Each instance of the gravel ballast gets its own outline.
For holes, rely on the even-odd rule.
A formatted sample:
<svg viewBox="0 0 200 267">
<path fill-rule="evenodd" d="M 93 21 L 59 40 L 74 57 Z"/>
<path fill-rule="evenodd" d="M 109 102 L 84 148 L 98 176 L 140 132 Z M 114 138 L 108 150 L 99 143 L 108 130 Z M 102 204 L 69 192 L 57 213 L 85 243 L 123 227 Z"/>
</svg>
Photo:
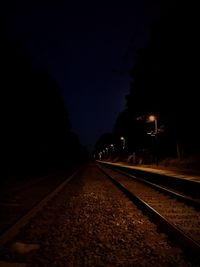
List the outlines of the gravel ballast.
<svg viewBox="0 0 200 267">
<path fill-rule="evenodd" d="M 9 262 L 19 262 L 26 263 L 27 266 L 71 266 L 75 267 L 82 266 L 154 266 L 179 266 L 184 267 L 193 265 L 185 259 L 181 249 L 170 245 L 166 235 L 158 232 L 155 224 L 151 223 L 147 217 L 113 185 L 111 181 L 107 178 L 93 165 L 89 165 L 81 174 L 73 179 L 49 204 L 42 212 L 38 213 L 36 217 L 32 219 L 28 225 L 22 229 L 20 233 L 3 248 L 0 253 L 0 259 Z M 13 250 L 13 245 L 16 242 L 38 245 L 38 249 L 26 254 L 19 253 Z"/>
</svg>

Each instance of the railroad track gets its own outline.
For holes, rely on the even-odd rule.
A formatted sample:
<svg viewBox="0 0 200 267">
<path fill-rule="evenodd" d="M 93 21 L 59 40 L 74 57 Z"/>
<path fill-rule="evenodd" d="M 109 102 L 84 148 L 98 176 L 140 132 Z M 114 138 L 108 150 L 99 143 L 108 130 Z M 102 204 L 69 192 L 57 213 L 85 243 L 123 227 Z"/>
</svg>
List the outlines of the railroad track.
<svg viewBox="0 0 200 267">
<path fill-rule="evenodd" d="M 98 165 L 102 172 L 108 176 L 116 186 L 120 189 L 136 204 L 145 211 L 159 227 L 163 231 L 169 235 L 170 239 L 179 245 L 184 250 L 186 255 L 191 259 L 199 263 L 200 259 L 200 202 L 192 198 L 168 189 L 159 185 L 154 184 L 125 173 Z"/>
<path fill-rule="evenodd" d="M 31 218 L 35 216 L 37 212 L 39 212 L 54 196 L 60 192 L 73 177 L 77 175 L 77 173 L 81 170 L 76 170 L 71 176 L 66 179 L 55 188 L 50 191 L 50 193 L 43 195 L 42 200 L 41 198 L 33 204 L 27 208 L 22 210 L 21 214 L 13 218 L 11 213 L 11 223 L 9 223 L 7 227 L 2 228 L 0 234 L 0 247 L 2 246 L 16 235 L 22 227 L 26 225 L 30 219 Z M 6 219 L 8 218 L 7 216 Z"/>
<path fill-rule="evenodd" d="M 182 193 L 195 199 L 200 201 L 200 184 L 198 180 L 194 180 L 190 177 L 189 179 L 185 179 L 175 175 L 170 176 L 170 174 L 161 172 L 152 172 L 147 170 L 133 169 L 123 165 L 113 165 L 112 163 L 98 162 L 101 164 L 106 167 L 120 171 L 123 173 L 129 174 L 134 176 L 151 182 L 171 189 L 172 190 Z M 182 176 L 185 177 L 186 175 Z"/>
<path fill-rule="evenodd" d="M 181 182 L 179 188 L 177 184 L 174 188 L 174 182 L 177 183 L 176 182 L 176 177 L 175 179 L 174 177 L 175 181 L 173 179 L 173 177 L 170 177 L 170 181 L 166 181 L 162 184 L 162 179 L 158 180 L 154 180 L 152 181 L 147 178 L 138 176 L 139 175 L 133 175 L 112 166 L 106 166 L 106 167 L 130 178 L 131 179 L 138 181 L 160 191 L 173 197 L 183 201 L 183 202 L 188 204 L 195 208 L 196 210 L 200 211 L 200 199 L 198 194 L 198 199 L 195 191 L 193 195 L 191 191 L 188 194 L 187 190 L 185 193 L 185 186 L 183 189 Z M 187 181 L 187 180 L 183 181 L 186 185 Z M 190 186 L 190 181 L 188 181 L 188 182 Z"/>
<path fill-rule="evenodd" d="M 4 184 L 0 185 L 0 236 L 20 219 L 24 215 L 43 199 L 43 198 L 49 194 L 57 188 L 66 178 L 72 174 L 72 170 L 68 170 L 66 171 L 62 171 L 54 173 L 40 177 L 33 177 L 25 178 L 21 179 L 11 180 Z"/>
<path fill-rule="evenodd" d="M 89 166 L 86 172 L 80 175 L 76 172 L 44 199 L 7 231 L 4 235 L 0 237 L 1 255 L 0 266 L 5 266 L 9 262 L 15 262 L 19 261 L 25 264 L 33 263 L 31 266 L 51 266 L 52 262 L 60 261 L 63 265 L 59 266 L 82 266 L 87 262 L 89 266 L 95 266 L 97 255 L 102 262 L 107 263 L 111 259 L 112 264 L 109 266 L 115 266 L 116 262 L 127 262 L 131 264 L 126 266 L 134 266 L 135 260 L 140 265 L 141 261 L 146 262 L 146 267 L 150 261 L 151 267 L 153 261 L 161 263 L 169 262 L 173 263 L 178 262 L 183 263 L 186 259 L 182 252 L 173 251 L 173 245 L 171 248 L 166 236 L 164 237 L 157 232 L 155 225 L 151 223 L 147 216 L 144 216 L 120 191 L 113 187 L 107 177 L 108 177 L 129 196 L 130 199 L 137 203 L 137 197 L 121 184 L 120 177 L 115 176 L 112 170 L 102 169 L 103 173 L 98 170 L 96 166 Z M 33 254 L 21 255 L 13 251 L 13 247 L 20 240 L 21 244 L 36 245 L 40 246 L 39 250 Z M 199 262 L 198 251 L 193 248 L 187 242 L 187 250 L 192 250 L 192 255 L 191 264 L 196 261 Z M 45 206 L 43 214 L 34 215 Z M 74 259 L 84 264 L 78 265 L 74 263 Z M 161 219 L 156 212 L 156 222 Z M 28 227 L 21 228 L 29 222 Z M 69 259 L 72 255 L 72 261 L 70 265 Z M 163 224 L 165 229 L 170 225 Z M 130 179 L 123 175 L 123 179 Z M 39 261 L 43 265 L 36 265 Z M 182 243 L 186 241 L 182 238 Z M 92 243 L 92 247 L 87 245 Z M 49 251 L 54 251 L 54 253 L 49 253 Z M 168 260 L 170 254 L 172 258 Z M 35 216 L 31 221 L 29 219 Z M 68 184 L 71 179 L 73 181 Z M 161 264 L 158 266 L 166 266 Z"/>
</svg>

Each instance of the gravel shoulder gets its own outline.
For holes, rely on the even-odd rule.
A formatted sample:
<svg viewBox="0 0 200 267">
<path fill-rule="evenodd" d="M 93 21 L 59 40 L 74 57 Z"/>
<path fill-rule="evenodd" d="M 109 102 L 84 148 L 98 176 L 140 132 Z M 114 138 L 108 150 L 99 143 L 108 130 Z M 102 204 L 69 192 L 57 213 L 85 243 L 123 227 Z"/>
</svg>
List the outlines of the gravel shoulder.
<svg viewBox="0 0 200 267">
<path fill-rule="evenodd" d="M 62 172 L 39 177 L 34 177 L 25 179 L 17 180 L 11 180 L 1 187 L 0 185 L 0 234 L 1 234 L 12 225 L 29 210 L 51 192 L 63 182 L 72 172 L 72 170 L 68 170 Z"/>
<path fill-rule="evenodd" d="M 150 222 L 146 216 L 130 201 L 93 165 L 89 165 L 80 175 L 71 180 L 67 187 L 54 198 L 42 212 L 38 213 L 36 217 L 32 219 L 28 225 L 22 229 L 18 236 L 13 240 L 6 244 L 4 248 L 0 250 L 0 260 L 26 263 L 26 266 L 71 266 L 75 267 L 82 266 L 128 266 L 160 266 L 164 267 L 178 266 L 185 267 L 193 265 L 184 259 L 184 255 L 179 248 L 171 246 L 165 234 L 157 232 L 156 225 Z M 12 247 L 14 242 L 21 242 L 27 244 L 35 244 L 39 245 L 39 249 L 26 254 L 21 254 L 13 250 Z"/>
</svg>

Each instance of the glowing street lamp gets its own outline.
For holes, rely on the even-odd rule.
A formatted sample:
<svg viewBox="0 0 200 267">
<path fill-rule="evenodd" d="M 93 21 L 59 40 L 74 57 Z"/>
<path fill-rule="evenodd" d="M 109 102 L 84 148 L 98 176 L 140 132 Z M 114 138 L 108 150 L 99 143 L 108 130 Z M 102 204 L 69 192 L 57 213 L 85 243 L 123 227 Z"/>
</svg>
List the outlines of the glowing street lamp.
<svg viewBox="0 0 200 267">
<path fill-rule="evenodd" d="M 155 124 L 155 132 L 154 133 L 156 138 L 158 131 L 157 120 L 156 116 L 152 115 L 150 116 L 149 117 L 149 121 L 153 122 L 154 120 Z"/>
<path fill-rule="evenodd" d="M 158 153 L 157 149 L 158 151 L 157 144 L 158 146 L 157 141 L 158 127 L 157 117 L 155 115 L 151 115 L 150 117 L 149 115 L 149 121 L 152 122 L 154 121 L 155 125 L 155 129 L 154 133 L 155 139 L 155 144 L 156 154 L 155 152 L 156 156 L 155 154 L 156 158 L 156 165 L 158 165 Z"/>
<path fill-rule="evenodd" d="M 114 144 L 110 144 L 110 146 L 112 149 L 113 152 L 114 150 Z"/>
<path fill-rule="evenodd" d="M 122 140 L 123 144 L 122 148 L 125 149 L 125 138 L 124 137 L 120 137 L 120 140 Z"/>
</svg>

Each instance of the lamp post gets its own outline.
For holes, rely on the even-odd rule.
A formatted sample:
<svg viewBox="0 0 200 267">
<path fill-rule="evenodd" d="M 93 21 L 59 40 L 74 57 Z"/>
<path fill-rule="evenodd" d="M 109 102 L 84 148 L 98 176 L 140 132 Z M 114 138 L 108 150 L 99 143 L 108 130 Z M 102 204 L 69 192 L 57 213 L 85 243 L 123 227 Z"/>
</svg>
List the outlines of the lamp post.
<svg viewBox="0 0 200 267">
<path fill-rule="evenodd" d="M 121 139 L 123 143 L 122 144 L 123 151 L 125 148 L 125 138 L 124 137 L 120 137 L 120 141 Z"/>
<path fill-rule="evenodd" d="M 114 151 L 114 144 L 110 144 L 110 146 L 112 150 L 113 153 Z"/>
<path fill-rule="evenodd" d="M 103 159 L 105 159 L 105 153 L 106 153 L 104 149 L 103 148 L 102 153 Z"/>
<path fill-rule="evenodd" d="M 121 154 L 122 159 L 123 158 L 125 154 L 124 151 L 125 153 L 125 139 L 122 135 L 120 138 L 120 139 L 122 142 L 122 151 L 120 148 Z"/>
<path fill-rule="evenodd" d="M 114 144 L 110 144 L 110 149 L 111 153 L 110 151 L 111 161 L 113 159 L 114 155 L 114 153 L 115 149 Z"/>
<path fill-rule="evenodd" d="M 158 165 L 158 146 L 157 148 L 158 144 L 156 143 L 158 143 L 157 139 L 158 129 L 158 124 L 157 117 L 154 115 L 150 115 L 149 117 L 149 121 L 152 122 L 154 121 L 155 125 L 155 129 L 154 133 L 155 139 L 155 157 L 156 165 Z"/>
<path fill-rule="evenodd" d="M 150 116 L 149 117 L 149 121 L 153 122 L 154 120 L 155 124 L 155 132 L 154 133 L 156 137 L 158 132 L 157 120 L 156 116 L 152 115 Z"/>
<path fill-rule="evenodd" d="M 102 158 L 102 152 L 99 152 L 98 156 L 99 154 L 99 160 L 103 159 Z"/>
</svg>

